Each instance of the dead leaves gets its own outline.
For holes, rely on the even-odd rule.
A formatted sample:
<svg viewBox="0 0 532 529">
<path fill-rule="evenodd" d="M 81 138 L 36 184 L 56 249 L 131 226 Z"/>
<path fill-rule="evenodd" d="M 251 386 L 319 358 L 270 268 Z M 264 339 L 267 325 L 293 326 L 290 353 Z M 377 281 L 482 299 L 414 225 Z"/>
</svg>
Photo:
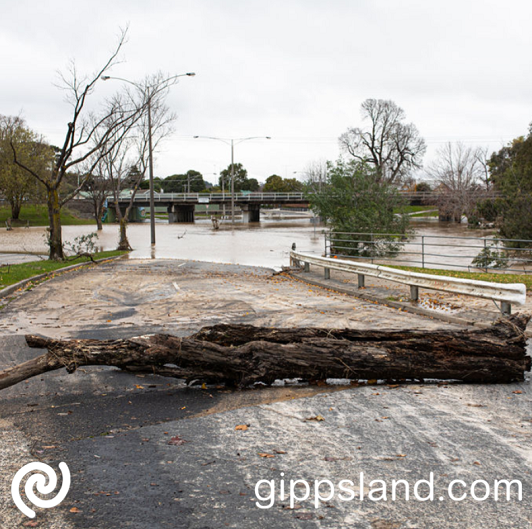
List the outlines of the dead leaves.
<svg viewBox="0 0 532 529">
<path fill-rule="evenodd" d="M 264 453 L 258 453 L 259 456 L 263 458 L 275 458 L 275 456 L 274 454 Z"/>
<path fill-rule="evenodd" d="M 188 442 L 188 441 L 185 440 L 176 435 L 169 440 L 167 444 L 170 445 L 179 446 L 184 444 Z"/>
<path fill-rule="evenodd" d="M 311 421 L 320 422 L 325 421 L 324 417 L 320 415 L 318 415 L 304 419 L 304 421 L 308 422 Z"/>
<path fill-rule="evenodd" d="M 248 429 L 250 425 L 247 425 L 243 424 L 241 425 L 237 425 L 235 428 L 236 431 L 244 431 L 248 430 Z"/>
</svg>

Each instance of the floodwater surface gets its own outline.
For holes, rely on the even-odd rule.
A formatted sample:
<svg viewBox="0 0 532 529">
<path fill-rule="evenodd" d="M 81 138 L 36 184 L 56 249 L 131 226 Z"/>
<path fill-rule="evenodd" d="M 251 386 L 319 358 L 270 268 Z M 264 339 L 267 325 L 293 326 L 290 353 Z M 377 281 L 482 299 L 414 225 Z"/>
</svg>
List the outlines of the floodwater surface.
<svg viewBox="0 0 532 529">
<path fill-rule="evenodd" d="M 260 266 L 276 268 L 289 264 L 289 252 L 294 242 L 298 251 L 310 252 L 322 255 L 325 249 L 323 225 L 314 226 L 309 219 L 286 219 L 282 220 L 264 220 L 259 223 L 247 224 L 237 221 L 233 227 L 229 222 L 214 230 L 209 220 L 197 220 L 195 224 L 171 224 L 161 221 L 156 223 L 156 245 L 152 248 L 149 222 L 131 223 L 128 227 L 128 237 L 133 250 L 129 258 L 160 258 L 181 259 Z M 468 266 L 479 250 L 468 248 L 471 244 L 482 245 L 482 238 L 491 235 L 485 231 L 469 230 L 465 225 L 418 221 L 411 224 L 417 234 L 404 248 L 405 253 L 396 264 L 409 264 L 421 266 L 421 237 L 425 236 L 425 265 L 440 268 L 447 267 L 446 263 Z M 37 253 L 46 254 L 45 227 L 17 228 L 11 231 L 0 231 L 0 262 L 8 262 L 1 257 L 2 253 Z M 118 225 L 105 225 L 98 238 L 98 250 L 111 250 L 116 248 L 118 240 Z M 95 231 L 95 226 L 63 226 L 63 240 L 72 242 L 75 237 Z M 460 237 L 478 238 L 478 242 L 460 239 Z M 449 237 L 445 239 L 433 239 L 434 235 Z"/>
</svg>

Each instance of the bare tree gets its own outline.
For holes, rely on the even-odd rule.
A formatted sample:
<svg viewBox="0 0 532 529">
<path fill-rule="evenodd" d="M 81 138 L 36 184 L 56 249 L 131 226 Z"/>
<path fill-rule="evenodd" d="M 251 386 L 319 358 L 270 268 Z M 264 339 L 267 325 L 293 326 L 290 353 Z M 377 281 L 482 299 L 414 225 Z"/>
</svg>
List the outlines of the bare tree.
<svg viewBox="0 0 532 529">
<path fill-rule="evenodd" d="M 132 249 L 127 238 L 127 222 L 140 182 L 144 177 L 146 171 L 135 171 L 135 163 L 132 156 L 133 144 L 131 138 L 125 138 L 113 148 L 102 160 L 102 169 L 111 184 L 114 206 L 119 225 L 119 243 L 117 249 L 126 251 Z M 127 205 L 125 209 L 121 209 L 119 200 L 123 191 L 131 177 L 132 173 L 134 181 L 130 183 L 131 194 Z"/>
<path fill-rule="evenodd" d="M 117 137 L 116 141 L 110 136 L 112 145 L 109 149 L 104 145 L 106 152 L 102 157 L 100 166 L 102 175 L 110 184 L 116 216 L 119 223 L 119 250 L 128 250 L 132 249 L 127 237 L 127 225 L 130 212 L 134 204 L 135 197 L 148 170 L 150 161 L 149 149 L 156 150 L 161 141 L 171 133 L 171 125 L 175 118 L 164 103 L 164 98 L 170 85 L 174 83 L 175 79 L 164 79 L 162 73 L 147 77 L 141 84 L 134 84 L 136 90 L 125 89 L 122 99 L 131 101 L 139 108 L 150 108 L 150 114 L 143 113 L 133 127 L 129 127 L 125 132 L 118 130 L 114 133 Z M 127 204 L 121 208 L 119 202 L 122 197 L 122 192 L 127 188 L 131 191 Z M 103 131 L 101 135 L 110 137 L 103 123 Z"/>
<path fill-rule="evenodd" d="M 308 163 L 303 172 L 305 175 L 305 183 L 309 192 L 313 193 L 321 191 L 327 182 L 327 176 L 328 172 L 327 161 L 323 160 L 315 160 Z"/>
<path fill-rule="evenodd" d="M 105 164 L 103 163 L 103 159 L 100 159 L 90 174 L 85 174 L 83 180 L 85 182 L 82 189 L 86 194 L 91 202 L 93 208 L 93 212 L 97 225 L 97 230 L 99 231 L 103 230 L 103 219 L 105 204 L 112 191 L 111 181 L 106 177 Z"/>
<path fill-rule="evenodd" d="M 438 186 L 440 215 L 460 223 L 463 215 L 469 215 L 483 192 L 479 184 L 484 174 L 484 169 L 481 162 L 482 154 L 478 148 L 467 147 L 460 142 L 454 144 L 448 143 L 438 150 L 437 157 L 433 163 L 427 168 L 427 173 L 437 182 Z"/>
<path fill-rule="evenodd" d="M 79 76 L 73 63 L 67 74 L 61 77 L 62 87 L 66 90 L 68 102 L 72 105 L 72 112 L 63 143 L 56 157 L 51 171 L 37 171 L 25 164 L 18 154 L 16 146 L 12 143 L 12 148 L 15 162 L 45 186 L 46 190 L 49 219 L 49 259 L 64 259 L 60 213 L 62 206 L 80 191 L 85 182 L 84 178 L 75 189 L 61 197 L 61 187 L 67 173 L 90 159 L 91 165 L 85 173 L 87 179 L 102 157 L 112 150 L 115 144 L 119 142 L 122 134 L 127 134 L 135 122 L 139 120 L 145 111 L 145 107 L 133 106 L 127 108 L 121 104 L 121 99 L 116 99 L 106 106 L 104 111 L 98 115 L 89 114 L 85 109 L 86 103 L 101 76 L 115 64 L 118 55 L 125 42 L 127 30 L 123 30 L 120 35 L 117 46 L 109 58 L 97 72 L 87 78 Z M 94 141 L 96 137 L 96 131 L 100 130 L 105 122 L 107 125 L 104 133 L 98 136 L 98 140 Z"/>
<path fill-rule="evenodd" d="M 369 121 L 369 128 L 365 129 L 357 127 L 349 129 L 340 136 L 339 140 L 341 148 L 360 162 L 373 166 L 376 170 L 376 180 L 391 184 L 398 184 L 408 176 L 412 170 L 421 168 L 422 159 L 426 150 L 426 146 L 417 129 L 413 124 L 404 123 L 406 116 L 404 110 L 390 100 L 368 99 L 362 103 L 361 112 L 363 120 Z"/>
<path fill-rule="evenodd" d="M 489 166 L 489 157 L 488 155 L 489 151 L 487 147 L 480 148 L 480 147 L 476 149 L 475 155 L 478 160 L 479 165 L 481 174 L 480 179 L 484 188 L 486 192 L 490 192 L 492 188 L 492 183 L 490 171 Z"/>
</svg>

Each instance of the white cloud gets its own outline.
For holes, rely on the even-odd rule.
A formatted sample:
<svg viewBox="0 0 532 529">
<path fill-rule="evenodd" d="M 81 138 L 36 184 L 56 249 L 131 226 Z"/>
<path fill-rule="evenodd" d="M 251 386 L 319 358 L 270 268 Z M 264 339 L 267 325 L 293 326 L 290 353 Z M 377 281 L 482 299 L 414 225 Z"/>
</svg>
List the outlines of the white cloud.
<svg viewBox="0 0 532 529">
<path fill-rule="evenodd" d="M 77 3 L 55 0 L 45 3 L 21 0 L 3 3 L 0 24 L 0 58 L 3 68 L 3 82 L 0 87 L 0 114 L 23 114 L 30 125 L 54 143 L 60 143 L 68 120 L 68 109 L 59 90 L 53 86 L 57 69 L 65 69 L 69 59 L 74 58 L 80 71 L 91 73 L 107 58 L 120 28 L 130 24 L 129 41 L 123 53 L 124 62 L 115 67 L 112 74 L 136 80 L 162 69 L 170 74 L 196 71 L 196 78 L 185 78 L 171 89 L 167 104 L 179 115 L 175 135 L 164 144 L 157 158 L 156 173 L 162 176 L 194 168 L 209 174 L 228 165 L 231 152 L 222 144 L 189 139 L 195 134 L 228 137 L 272 135 L 273 141 L 247 142 L 237 147 L 236 158 L 254 175 L 266 177 L 273 173 L 290 176 L 315 158 L 337 158 L 336 138 L 348 127 L 360 124 L 359 104 L 368 97 L 394 99 L 429 142 L 429 158 L 440 141 L 460 139 L 494 147 L 525 132 L 532 117 L 532 71 L 530 64 L 532 4 L 523 0 L 510 0 L 504 3 L 484 0 L 457 1 L 385 0 L 362 1 L 274 0 L 267 2 L 251 0 L 128 1 Z M 96 104 L 114 88 L 101 85 L 91 101 Z"/>
</svg>

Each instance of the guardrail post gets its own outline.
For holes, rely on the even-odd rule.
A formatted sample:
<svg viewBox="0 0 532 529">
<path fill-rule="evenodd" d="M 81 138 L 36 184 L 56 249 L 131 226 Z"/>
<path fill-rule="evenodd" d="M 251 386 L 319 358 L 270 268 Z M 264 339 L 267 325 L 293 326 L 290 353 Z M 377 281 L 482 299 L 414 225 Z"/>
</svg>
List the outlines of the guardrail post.
<svg viewBox="0 0 532 529">
<path fill-rule="evenodd" d="M 310 273 L 310 264 L 307 262 L 305 262 L 304 265 L 304 272 L 308 273 L 309 271 Z"/>
<path fill-rule="evenodd" d="M 424 250 L 425 252 L 424 236 L 422 236 L 422 268 L 426 267 L 425 266 L 425 255 Z"/>
<path fill-rule="evenodd" d="M 330 279 L 330 269 L 328 268 L 324 268 L 324 279 Z"/>
<path fill-rule="evenodd" d="M 419 287 L 417 286 L 411 285 L 410 288 L 410 297 L 411 301 L 418 301 L 419 299 Z"/>
<path fill-rule="evenodd" d="M 364 288 L 365 286 L 365 276 L 362 274 L 358 274 L 358 288 Z"/>
<path fill-rule="evenodd" d="M 511 314 L 511 303 L 503 301 L 502 300 L 501 306 L 501 310 L 502 314 L 506 316 L 510 316 Z"/>
</svg>

